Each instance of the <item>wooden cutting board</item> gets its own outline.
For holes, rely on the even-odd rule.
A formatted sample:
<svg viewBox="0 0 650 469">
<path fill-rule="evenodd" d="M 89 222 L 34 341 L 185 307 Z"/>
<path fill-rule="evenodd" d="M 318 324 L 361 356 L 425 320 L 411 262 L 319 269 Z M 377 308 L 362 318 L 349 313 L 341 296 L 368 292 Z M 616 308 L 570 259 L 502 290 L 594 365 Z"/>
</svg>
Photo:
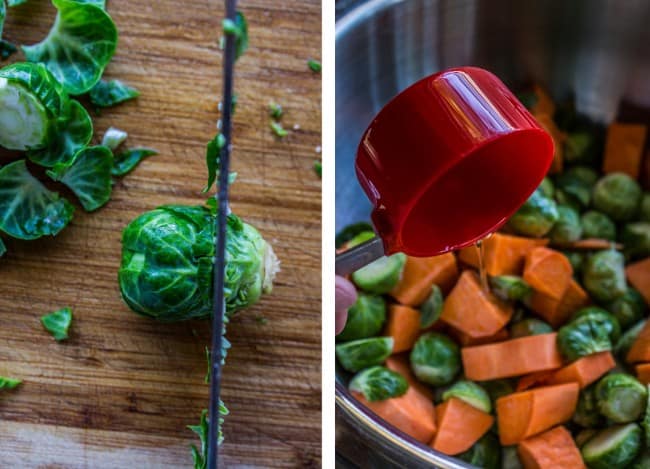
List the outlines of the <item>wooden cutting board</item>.
<svg viewBox="0 0 650 469">
<path fill-rule="evenodd" d="M 112 200 L 95 214 L 85 214 L 78 205 L 72 224 L 57 237 L 33 242 L 7 241 L 8 254 L 0 260 L 0 374 L 23 379 L 20 389 L 0 393 L 0 467 L 130 468 L 191 467 L 190 443 L 198 441 L 185 425 L 196 424 L 208 401 L 204 348 L 209 342 L 209 322 L 195 321 L 166 325 L 135 315 L 121 301 L 116 279 L 120 258 L 122 228 L 140 213 L 166 203 L 202 204 L 206 171 L 204 163 L 204 144 L 214 135 L 221 89 L 221 58 L 218 46 L 223 10 L 222 1 L 109 0 L 108 9 L 121 32 L 117 53 L 104 76 L 122 79 L 142 91 L 140 99 L 94 115 L 95 141 L 99 141 L 107 127 L 116 126 L 129 132 L 128 145 L 153 147 L 161 151 L 115 185 Z M 222 396 L 231 413 L 225 424 L 226 439 L 221 451 L 225 467 L 320 467 L 321 378 L 320 369 L 320 310 L 321 182 L 312 169 L 320 142 L 320 76 L 307 69 L 307 58 L 320 58 L 320 0 L 241 0 L 239 7 L 249 19 L 250 49 L 237 64 L 235 85 L 239 100 L 235 116 L 233 165 L 239 176 L 232 189 L 232 210 L 257 227 L 272 245 L 283 264 L 272 294 L 234 318 L 227 334 L 233 345 L 224 371 Z M 48 32 L 55 10 L 46 0 L 31 0 L 25 5 L 9 10 L 4 38 L 22 44 L 38 42 Z M 75 316 L 69 341 L 58 344 L 40 327 L 39 316 L 64 306 L 72 306 Z M 283 140 L 276 139 L 269 130 L 268 101 L 276 101 L 284 106 L 283 124 L 291 133 Z"/>
</svg>

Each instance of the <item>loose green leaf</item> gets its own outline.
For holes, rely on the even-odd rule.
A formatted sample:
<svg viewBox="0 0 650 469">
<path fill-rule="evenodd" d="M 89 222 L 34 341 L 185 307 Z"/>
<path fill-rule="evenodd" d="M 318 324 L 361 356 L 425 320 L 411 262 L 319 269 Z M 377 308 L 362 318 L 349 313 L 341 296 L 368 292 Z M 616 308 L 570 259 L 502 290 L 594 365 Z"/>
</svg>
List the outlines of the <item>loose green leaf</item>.
<svg viewBox="0 0 650 469">
<path fill-rule="evenodd" d="M 150 156 L 157 155 L 158 151 L 154 149 L 146 148 L 132 148 L 115 155 L 111 172 L 112 176 L 120 177 L 125 175 L 132 171 L 142 160 Z"/>
<path fill-rule="evenodd" d="M 199 436 L 200 442 L 200 451 L 195 444 L 191 444 L 191 450 L 194 462 L 194 469 L 207 469 L 208 445 L 208 437 L 209 433 L 208 420 L 208 412 L 206 408 L 202 412 L 199 425 L 188 425 L 187 427 Z M 229 411 L 225 406 L 222 401 L 220 401 L 219 408 L 219 418 L 218 441 L 218 445 L 223 442 L 222 426 L 224 421 L 224 417 L 228 415 Z"/>
<path fill-rule="evenodd" d="M 60 197 L 57 193 L 50 191 L 28 172 L 25 160 L 18 160 L 0 169 L 0 230 L 15 238 L 30 240 L 39 238 L 45 235 L 57 235 L 71 220 L 74 208 L 68 201 Z"/>
<path fill-rule="evenodd" d="M 111 107 L 126 101 L 137 98 L 141 94 L 138 90 L 118 80 L 104 81 L 106 80 L 101 80 L 90 90 L 89 95 L 92 104 L 98 107 Z"/>
<path fill-rule="evenodd" d="M 269 113 L 272 118 L 277 120 L 281 118 L 283 114 L 283 110 L 281 105 L 277 103 L 273 102 L 272 101 L 269 105 Z"/>
<path fill-rule="evenodd" d="M 322 68 L 322 66 L 320 62 L 316 60 L 312 59 L 309 59 L 307 63 L 309 68 L 314 72 L 316 73 L 320 73 Z"/>
<path fill-rule="evenodd" d="M 207 144 L 206 151 L 206 162 L 208 169 L 208 180 L 207 185 L 203 188 L 203 193 L 209 191 L 217 178 L 219 173 L 221 152 L 227 143 L 223 134 L 219 133 Z"/>
<path fill-rule="evenodd" d="M 288 135 L 288 131 L 283 128 L 280 122 L 270 121 L 270 127 L 274 134 L 280 138 L 282 138 Z"/>
<path fill-rule="evenodd" d="M 71 309 L 68 306 L 45 315 L 41 317 L 41 322 L 44 328 L 54 337 L 56 341 L 61 341 L 68 338 L 68 332 L 73 318 Z"/>
<path fill-rule="evenodd" d="M 322 162 L 317 160 L 314 164 L 314 170 L 318 177 L 322 178 Z"/>
<path fill-rule="evenodd" d="M 11 378 L 2 376 L 0 376 L 0 390 L 5 389 L 13 389 L 15 388 L 22 383 L 22 381 L 18 379 Z"/>
<path fill-rule="evenodd" d="M 60 181 L 71 189 L 79 199 L 82 205 L 86 211 L 94 211 L 108 202 L 112 193 L 111 172 L 113 165 L 113 154 L 107 147 L 101 146 L 85 148 L 76 153 L 73 159 L 69 163 L 57 163 L 53 169 L 46 172 L 54 181 Z"/>
<path fill-rule="evenodd" d="M 249 39 L 248 38 L 248 29 L 247 22 L 244 15 L 238 11 L 234 21 L 228 18 L 224 19 L 222 25 L 224 34 L 229 35 L 234 35 L 236 39 L 235 52 L 235 60 L 240 58 L 248 48 Z"/>
<path fill-rule="evenodd" d="M 73 95 L 78 95 L 88 92 L 100 79 L 106 66 L 110 61 L 116 49 L 118 33 L 113 20 L 102 8 L 93 3 L 84 3 L 73 0 L 52 0 L 53 5 L 57 8 L 58 12 L 55 22 L 47 37 L 41 42 L 35 45 L 22 47 L 28 62 L 42 62 L 59 81 L 67 92 Z"/>
<path fill-rule="evenodd" d="M 2 257 L 6 252 L 6 247 L 1 238 L 0 240 L 0 257 Z"/>
<path fill-rule="evenodd" d="M 112 151 L 116 150 L 128 137 L 128 133 L 122 130 L 112 127 L 108 128 L 103 137 L 101 145 L 108 147 Z"/>
<path fill-rule="evenodd" d="M 58 164 L 66 164 L 70 162 L 78 151 L 87 145 L 91 140 L 93 133 L 93 127 L 91 119 L 84 107 L 77 100 L 70 100 L 70 114 L 68 120 L 60 123 L 52 143 L 44 149 L 28 151 L 28 156 L 30 160 L 42 166 L 48 167 L 52 167 Z"/>
</svg>

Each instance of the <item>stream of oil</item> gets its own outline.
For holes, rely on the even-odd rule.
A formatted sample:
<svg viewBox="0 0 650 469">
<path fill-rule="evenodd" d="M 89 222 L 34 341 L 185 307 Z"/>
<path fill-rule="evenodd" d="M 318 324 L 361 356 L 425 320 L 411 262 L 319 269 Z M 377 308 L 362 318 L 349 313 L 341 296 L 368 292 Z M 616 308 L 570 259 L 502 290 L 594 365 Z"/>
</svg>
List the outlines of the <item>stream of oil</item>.
<svg viewBox="0 0 650 469">
<path fill-rule="evenodd" d="M 488 282 L 487 273 L 485 267 L 485 245 L 484 241 L 488 238 L 487 237 L 483 239 L 476 242 L 476 246 L 478 251 L 479 271 L 480 282 L 483 289 L 486 293 L 490 291 Z"/>
</svg>

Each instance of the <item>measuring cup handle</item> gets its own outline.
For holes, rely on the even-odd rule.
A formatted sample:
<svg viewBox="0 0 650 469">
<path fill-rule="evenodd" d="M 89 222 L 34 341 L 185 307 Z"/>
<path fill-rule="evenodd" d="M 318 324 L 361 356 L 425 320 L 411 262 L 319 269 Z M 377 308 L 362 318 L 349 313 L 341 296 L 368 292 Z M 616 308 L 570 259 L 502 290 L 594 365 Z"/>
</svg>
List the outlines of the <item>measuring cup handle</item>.
<svg viewBox="0 0 650 469">
<path fill-rule="evenodd" d="M 384 246 L 383 242 L 380 237 L 375 237 L 336 256 L 335 269 L 335 273 L 342 276 L 350 274 L 359 269 L 367 265 L 373 261 L 385 255 Z"/>
</svg>

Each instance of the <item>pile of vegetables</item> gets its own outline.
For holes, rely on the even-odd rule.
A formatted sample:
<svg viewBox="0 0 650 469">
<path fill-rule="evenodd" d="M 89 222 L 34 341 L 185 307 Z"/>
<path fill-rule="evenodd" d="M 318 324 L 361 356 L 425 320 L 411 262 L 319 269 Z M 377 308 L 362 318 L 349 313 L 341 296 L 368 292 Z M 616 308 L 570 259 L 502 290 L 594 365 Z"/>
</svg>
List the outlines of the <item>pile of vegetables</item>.
<svg viewBox="0 0 650 469">
<path fill-rule="evenodd" d="M 385 421 L 432 449 L 484 468 L 650 468 L 650 324 L 647 320 L 650 302 L 650 193 L 642 191 L 639 181 L 647 128 L 634 124 L 614 123 L 606 130 L 577 115 L 571 106 L 557 107 L 538 86 L 526 97 L 532 112 L 556 140 L 552 169 L 537 190 L 500 231 L 484 240 L 484 265 L 489 281 L 487 290 L 478 278 L 479 252 L 476 246 L 430 258 L 416 258 L 398 254 L 380 259 L 349 276 L 358 289 L 358 299 L 349 312 L 347 325 L 337 337 L 336 356 L 341 376 L 347 377 L 351 394 Z M 345 250 L 374 236 L 371 226 L 361 222 L 347 228 L 337 236 L 337 249 Z"/>
<path fill-rule="evenodd" d="M 84 107 L 75 97 L 86 95 L 94 107 L 109 107 L 138 96 L 138 91 L 117 80 L 103 82 L 101 78 L 116 49 L 118 34 L 115 24 L 105 9 L 105 1 L 51 0 L 58 13 L 49 34 L 39 44 L 22 46 L 25 62 L 17 62 L 0 69 L 0 147 L 20 153 L 0 168 L 0 232 L 17 239 L 34 240 L 44 236 L 55 236 L 71 222 L 74 206 L 58 193 L 47 188 L 39 179 L 45 176 L 66 186 L 75 194 L 86 211 L 95 211 L 108 202 L 112 189 L 112 178 L 126 175 L 145 157 L 157 153 L 151 149 L 137 148 L 113 154 L 127 137 L 126 132 L 116 129 L 108 130 L 100 145 L 92 146 L 93 130 L 92 120 Z M 0 44 L 0 58 L 6 58 L 18 49 L 4 39 Z M 7 10 L 4 0 L 0 0 L 0 38 Z M 25 1 L 9 0 L 10 7 Z M 0 238 L 0 256 L 6 251 Z"/>
</svg>

